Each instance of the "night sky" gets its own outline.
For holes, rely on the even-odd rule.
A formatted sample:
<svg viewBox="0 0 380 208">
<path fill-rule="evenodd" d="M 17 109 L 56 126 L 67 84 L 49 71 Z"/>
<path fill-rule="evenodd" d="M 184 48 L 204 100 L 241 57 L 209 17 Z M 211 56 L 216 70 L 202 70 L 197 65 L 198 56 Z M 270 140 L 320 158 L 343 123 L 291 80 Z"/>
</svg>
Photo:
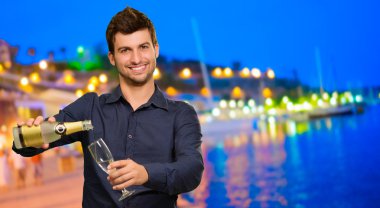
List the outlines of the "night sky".
<svg viewBox="0 0 380 208">
<path fill-rule="evenodd" d="M 113 15 L 127 6 L 133 7 L 147 14 L 155 24 L 160 48 L 160 54 L 171 59 L 198 59 L 204 53 L 204 61 L 209 64 L 232 67 L 233 61 L 240 61 L 242 66 L 251 68 L 256 67 L 263 71 L 270 66 L 278 77 L 293 77 L 293 71 L 297 70 L 299 78 L 302 82 L 312 86 L 319 86 L 316 51 L 319 51 L 321 71 L 324 87 L 330 90 L 380 85 L 380 23 L 379 2 L 372 0 L 338 0 L 313 0 L 309 1 L 295 0 L 272 0 L 268 1 L 250 0 L 219 1 L 215 0 L 171 1 L 164 0 L 158 1 L 139 0 L 132 1 L 110 0 L 105 1 L 75 0 L 57 0 L 53 1 L 41 0 L 13 0 L 2 2 L 0 16 L 1 22 L 0 37 L 12 45 L 18 45 L 20 49 L 18 59 L 22 63 L 29 63 L 33 60 L 25 54 L 29 47 L 36 47 L 36 60 L 47 58 L 47 51 L 55 51 L 56 59 L 64 58 L 59 52 L 60 47 L 66 47 L 68 57 L 74 57 L 78 45 L 91 48 L 101 45 L 106 53 L 105 29 Z M 198 50 L 193 24 L 194 20 L 196 22 L 202 50 Z"/>
</svg>

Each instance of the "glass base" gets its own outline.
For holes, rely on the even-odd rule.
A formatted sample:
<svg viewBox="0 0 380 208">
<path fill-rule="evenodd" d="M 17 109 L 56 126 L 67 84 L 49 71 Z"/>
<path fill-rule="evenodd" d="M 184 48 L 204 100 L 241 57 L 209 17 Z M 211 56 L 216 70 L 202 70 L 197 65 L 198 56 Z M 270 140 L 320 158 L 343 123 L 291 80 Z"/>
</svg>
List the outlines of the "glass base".
<svg viewBox="0 0 380 208">
<path fill-rule="evenodd" d="M 134 194 L 135 193 L 134 189 L 133 191 L 129 191 L 125 189 L 122 190 L 122 195 L 119 199 L 119 201 L 121 201 L 130 196 Z"/>
</svg>

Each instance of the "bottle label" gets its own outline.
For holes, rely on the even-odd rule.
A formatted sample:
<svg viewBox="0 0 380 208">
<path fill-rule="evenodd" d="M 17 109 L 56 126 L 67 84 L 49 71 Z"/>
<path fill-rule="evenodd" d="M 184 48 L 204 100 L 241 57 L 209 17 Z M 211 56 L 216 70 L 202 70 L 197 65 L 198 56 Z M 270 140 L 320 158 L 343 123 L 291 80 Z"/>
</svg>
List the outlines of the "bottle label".
<svg viewBox="0 0 380 208">
<path fill-rule="evenodd" d="M 58 135 L 63 135 L 65 134 L 67 129 L 65 125 L 62 123 L 58 123 L 55 127 L 55 133 L 60 134 Z"/>
</svg>

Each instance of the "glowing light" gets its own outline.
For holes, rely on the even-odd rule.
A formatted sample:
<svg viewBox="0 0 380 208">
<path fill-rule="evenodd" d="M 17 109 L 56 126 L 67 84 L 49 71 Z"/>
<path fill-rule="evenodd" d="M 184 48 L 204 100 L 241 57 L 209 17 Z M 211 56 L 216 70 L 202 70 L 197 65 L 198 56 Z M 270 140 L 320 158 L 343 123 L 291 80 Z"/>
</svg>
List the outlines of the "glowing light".
<svg viewBox="0 0 380 208">
<path fill-rule="evenodd" d="M 355 97 L 355 101 L 359 103 L 363 102 L 363 99 L 362 95 L 356 95 Z"/>
<path fill-rule="evenodd" d="M 286 104 L 287 110 L 292 111 L 294 110 L 294 106 L 292 102 L 289 102 Z"/>
<path fill-rule="evenodd" d="M 253 99 L 249 99 L 248 102 L 248 106 L 253 107 L 255 107 L 255 101 Z"/>
<path fill-rule="evenodd" d="M 94 85 L 95 86 L 99 85 L 99 80 L 97 76 L 91 76 L 89 80 L 89 83 Z"/>
<path fill-rule="evenodd" d="M 312 94 L 311 100 L 312 99 L 314 101 L 316 101 L 318 98 L 317 94 Z"/>
<path fill-rule="evenodd" d="M 272 123 L 276 123 L 276 121 L 275 117 L 271 116 L 269 117 L 268 118 L 268 122 L 274 124 Z"/>
<path fill-rule="evenodd" d="M 214 108 L 212 111 L 212 115 L 216 117 L 220 116 L 221 112 L 219 108 Z"/>
<path fill-rule="evenodd" d="M 68 70 L 67 70 L 63 72 L 64 76 L 64 80 L 65 84 L 70 85 L 74 83 L 75 81 L 73 74 L 73 72 Z"/>
<path fill-rule="evenodd" d="M 273 100 L 271 98 L 267 98 L 265 101 L 265 104 L 268 106 L 272 106 L 273 104 Z"/>
<path fill-rule="evenodd" d="M 227 108 L 227 101 L 226 100 L 222 100 L 219 102 L 219 106 L 223 109 L 223 108 Z"/>
<path fill-rule="evenodd" d="M 192 74 L 191 70 L 188 68 L 184 68 L 180 73 L 180 75 L 179 73 L 180 78 L 185 79 L 187 79 L 191 78 Z"/>
<path fill-rule="evenodd" d="M 272 108 L 268 110 L 268 114 L 271 115 L 276 115 L 277 113 L 276 109 L 274 108 Z"/>
<path fill-rule="evenodd" d="M 99 79 L 100 83 L 104 83 L 103 84 L 108 82 L 108 78 L 107 75 L 102 73 L 102 74 L 99 75 Z"/>
<path fill-rule="evenodd" d="M 236 108 L 236 101 L 234 100 L 230 100 L 228 105 L 229 105 L 230 108 Z"/>
<path fill-rule="evenodd" d="M 201 95 L 207 97 L 211 96 L 210 95 L 210 91 L 207 89 L 209 88 L 203 87 L 200 92 Z"/>
<path fill-rule="evenodd" d="M 94 92 L 96 87 L 95 86 L 93 83 L 89 83 L 87 86 L 87 90 L 90 92 Z"/>
<path fill-rule="evenodd" d="M 27 77 L 22 77 L 20 80 L 20 84 L 23 86 L 25 86 L 29 84 L 29 81 Z"/>
<path fill-rule="evenodd" d="M 303 109 L 306 110 L 312 110 L 312 106 L 309 102 L 305 101 L 302 105 Z"/>
<path fill-rule="evenodd" d="M 242 100 L 238 100 L 237 105 L 239 108 L 243 108 L 244 104 L 244 101 Z"/>
<path fill-rule="evenodd" d="M 46 70 L 48 68 L 48 64 L 46 60 L 41 60 L 39 63 L 39 68 L 42 70 Z"/>
<path fill-rule="evenodd" d="M 212 76 L 216 78 L 221 78 L 222 76 L 222 69 L 220 67 L 216 67 L 212 72 Z"/>
<path fill-rule="evenodd" d="M 337 104 L 337 99 L 334 97 L 333 97 L 330 99 L 330 103 L 332 106 L 336 106 Z"/>
<path fill-rule="evenodd" d="M 31 82 L 35 83 L 39 83 L 41 80 L 39 74 L 36 72 L 32 72 L 34 73 L 31 73 L 29 77 L 31 81 Z"/>
<path fill-rule="evenodd" d="M 320 107 L 322 107 L 324 104 L 323 100 L 319 99 L 318 98 L 317 105 Z"/>
<path fill-rule="evenodd" d="M 267 75 L 269 79 L 274 79 L 275 78 L 275 74 L 273 70 L 270 68 L 268 68 L 267 71 Z"/>
<path fill-rule="evenodd" d="M 346 104 L 347 103 L 347 99 L 345 97 L 341 97 L 340 100 L 340 101 L 342 104 Z"/>
<path fill-rule="evenodd" d="M 272 97 L 272 93 L 271 89 L 266 87 L 266 88 L 263 89 L 262 94 L 265 98 L 268 98 Z"/>
<path fill-rule="evenodd" d="M 82 46 L 78 46 L 77 49 L 77 53 L 79 54 L 83 54 L 84 52 L 84 47 Z"/>
<path fill-rule="evenodd" d="M 229 112 L 229 117 L 233 119 L 236 118 L 236 112 L 232 110 Z"/>
<path fill-rule="evenodd" d="M 248 106 L 244 106 L 243 109 L 243 113 L 246 115 L 250 113 L 250 108 Z"/>
<path fill-rule="evenodd" d="M 174 87 L 170 86 L 166 89 L 166 93 L 170 96 L 175 96 L 179 93 L 178 92 Z"/>
<path fill-rule="evenodd" d="M 80 89 L 79 89 L 75 91 L 76 96 L 79 97 L 83 96 L 84 92 Z"/>
<path fill-rule="evenodd" d="M 243 98 L 245 93 L 244 92 L 240 87 L 237 86 L 233 88 L 231 93 L 231 97 L 235 99 L 239 99 Z"/>
<path fill-rule="evenodd" d="M 7 70 L 8 69 L 12 66 L 12 62 L 10 61 L 5 61 L 4 66 Z"/>
<path fill-rule="evenodd" d="M 289 102 L 289 98 L 286 96 L 285 95 L 282 99 L 282 102 L 286 104 L 287 103 Z"/>
<path fill-rule="evenodd" d="M 224 77 L 229 78 L 233 76 L 234 75 L 232 69 L 228 67 L 226 67 L 223 72 Z"/>
<path fill-rule="evenodd" d="M 2 64 L 0 64 L 0 73 L 4 72 L 5 70 Z"/>
<path fill-rule="evenodd" d="M 246 67 L 244 68 L 240 71 L 240 77 L 245 78 L 249 78 L 250 76 L 250 72 L 249 68 Z"/>
<path fill-rule="evenodd" d="M 259 113 L 263 113 L 264 111 L 264 107 L 260 105 L 261 106 L 258 106 L 257 110 Z"/>
<path fill-rule="evenodd" d="M 338 93 L 335 91 L 334 93 L 333 91 L 332 97 L 337 98 L 338 97 Z"/>
<path fill-rule="evenodd" d="M 324 100 L 328 100 L 329 98 L 329 94 L 325 92 L 324 94 L 323 92 L 323 98 Z"/>
<path fill-rule="evenodd" d="M 252 76 L 255 78 L 260 78 L 261 77 L 261 73 L 259 69 L 257 68 L 253 68 L 251 71 Z"/>
</svg>

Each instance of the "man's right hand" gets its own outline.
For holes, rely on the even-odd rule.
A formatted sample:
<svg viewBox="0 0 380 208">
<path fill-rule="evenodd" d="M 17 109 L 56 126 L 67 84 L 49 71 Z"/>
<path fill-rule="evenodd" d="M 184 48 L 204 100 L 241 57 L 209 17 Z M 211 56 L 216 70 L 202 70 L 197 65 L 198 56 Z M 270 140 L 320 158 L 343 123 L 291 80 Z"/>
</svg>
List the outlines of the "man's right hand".
<svg viewBox="0 0 380 208">
<path fill-rule="evenodd" d="M 17 125 L 20 126 L 26 125 L 30 127 L 34 125 L 35 126 L 39 126 L 44 120 L 45 119 L 41 116 L 39 116 L 35 119 L 31 118 L 26 121 L 27 122 L 21 121 L 17 122 Z M 55 117 L 49 117 L 48 121 L 50 122 L 54 122 L 56 121 Z M 49 148 L 49 144 L 43 144 L 42 147 L 43 149 L 47 149 Z"/>
</svg>

